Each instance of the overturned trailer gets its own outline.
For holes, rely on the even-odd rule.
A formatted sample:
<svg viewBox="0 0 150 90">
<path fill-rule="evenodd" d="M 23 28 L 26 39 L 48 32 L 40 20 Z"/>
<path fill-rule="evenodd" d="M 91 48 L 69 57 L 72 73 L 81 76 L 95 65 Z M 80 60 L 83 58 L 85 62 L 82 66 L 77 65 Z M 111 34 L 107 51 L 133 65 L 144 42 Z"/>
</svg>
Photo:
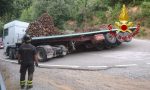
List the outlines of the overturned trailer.
<svg viewBox="0 0 150 90">
<path fill-rule="evenodd" d="M 122 42 L 119 41 L 115 36 L 111 35 L 110 31 L 111 30 L 95 30 L 91 32 L 77 33 L 61 35 L 45 36 L 36 37 L 32 37 L 32 39 L 31 43 L 35 46 L 37 47 L 38 55 L 38 59 L 41 61 L 45 61 L 49 59 L 50 58 L 67 55 L 67 54 L 80 49 L 83 47 L 87 49 L 90 48 L 94 48 L 98 50 L 102 50 L 104 48 L 110 48 L 114 46 L 120 45 Z M 25 31 L 29 23 L 18 21 L 14 21 L 9 23 L 4 26 L 4 32 L 3 37 L 5 53 L 10 57 L 8 58 L 15 59 L 16 57 L 17 51 L 19 47 L 21 44 L 21 39 L 25 33 Z M 134 32 L 136 28 L 137 27 L 133 27 L 129 29 Z M 111 32 L 117 33 L 117 29 L 112 29 Z M 24 26 L 22 26 L 23 24 L 24 23 Z M 22 24 L 20 24 L 21 22 Z"/>
</svg>

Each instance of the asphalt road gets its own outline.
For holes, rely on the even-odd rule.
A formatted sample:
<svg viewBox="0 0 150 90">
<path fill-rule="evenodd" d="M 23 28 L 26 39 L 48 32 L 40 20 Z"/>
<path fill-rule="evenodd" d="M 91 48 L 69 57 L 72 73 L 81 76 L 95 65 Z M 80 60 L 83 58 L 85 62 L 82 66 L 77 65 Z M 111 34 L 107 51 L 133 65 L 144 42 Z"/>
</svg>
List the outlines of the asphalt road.
<svg viewBox="0 0 150 90">
<path fill-rule="evenodd" d="M 150 41 L 148 40 L 143 40 L 135 39 L 130 42 L 126 42 L 121 45 L 121 46 L 106 50 L 98 51 L 81 52 L 77 53 L 71 54 L 62 58 L 58 58 L 52 59 L 47 62 L 43 63 L 46 64 L 52 65 L 73 66 L 79 66 L 79 68 L 84 69 L 86 68 L 90 70 L 102 70 L 103 73 L 115 75 L 121 75 L 125 76 L 129 78 L 135 78 L 146 79 L 150 79 Z"/>
<path fill-rule="evenodd" d="M 113 48 L 108 50 L 96 51 L 92 51 L 80 52 L 68 55 L 62 58 L 55 58 L 50 60 L 44 63 L 54 65 L 69 65 L 86 66 L 113 66 L 118 65 L 135 64 L 145 64 L 150 63 L 150 45 L 150 41 L 146 40 L 139 40 L 135 39 L 132 41 L 127 43 L 123 43 L 121 46 Z"/>
<path fill-rule="evenodd" d="M 128 43 L 123 43 L 121 46 L 107 50 L 97 51 L 81 52 L 68 55 L 62 58 L 55 58 L 43 63 L 39 63 L 42 65 L 53 67 L 54 68 L 36 68 L 34 80 L 34 88 L 31 90 L 150 90 L 150 85 L 149 87 L 150 81 L 150 48 L 149 50 L 150 45 L 150 41 L 148 40 L 139 40 L 135 39 Z M 11 85 L 16 86 L 12 88 L 18 87 L 16 88 L 18 89 L 13 89 L 11 88 L 7 90 L 18 90 L 19 73 L 18 74 L 19 69 L 19 65 L 3 61 L 2 59 L 9 60 L 2 54 L 4 50 L 0 50 L 1 56 L 0 65 L 0 69 L 2 73 L 6 71 L 9 73 L 5 74 L 6 81 L 8 76 L 10 77 L 8 78 L 14 81 Z M 55 67 L 69 67 L 64 69 L 59 69 Z"/>
</svg>

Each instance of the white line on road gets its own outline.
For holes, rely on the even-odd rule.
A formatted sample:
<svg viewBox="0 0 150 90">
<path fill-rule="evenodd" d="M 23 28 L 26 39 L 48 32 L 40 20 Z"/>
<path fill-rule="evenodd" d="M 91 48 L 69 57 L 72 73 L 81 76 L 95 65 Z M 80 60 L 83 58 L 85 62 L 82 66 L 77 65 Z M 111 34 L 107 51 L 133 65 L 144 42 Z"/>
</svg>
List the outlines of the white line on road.
<svg viewBox="0 0 150 90">
<path fill-rule="evenodd" d="M 55 65 L 45 64 L 39 63 L 39 67 L 48 68 L 56 68 L 67 69 L 71 68 L 69 69 L 105 69 L 111 67 L 111 68 L 116 67 L 125 67 L 134 66 L 138 66 L 138 64 L 124 64 L 120 65 L 108 66 L 84 66 L 70 65 Z M 14 63 L 18 63 L 18 61 L 15 61 L 3 59 L 1 57 L 2 62 L 3 61 Z M 144 63 L 149 65 L 150 65 L 150 63 Z"/>
<path fill-rule="evenodd" d="M 137 66 L 137 64 L 127 64 L 125 65 L 115 65 L 115 67 L 122 67 L 133 66 Z"/>
<path fill-rule="evenodd" d="M 79 68 L 81 66 L 71 65 L 55 65 L 43 64 L 39 64 L 39 66 L 48 67 L 57 67 L 70 68 Z"/>
<path fill-rule="evenodd" d="M 8 60 L 4 59 L 0 59 L 3 61 L 14 63 L 19 63 L 16 61 Z"/>
<path fill-rule="evenodd" d="M 89 68 L 107 68 L 109 66 L 86 66 Z"/>
</svg>

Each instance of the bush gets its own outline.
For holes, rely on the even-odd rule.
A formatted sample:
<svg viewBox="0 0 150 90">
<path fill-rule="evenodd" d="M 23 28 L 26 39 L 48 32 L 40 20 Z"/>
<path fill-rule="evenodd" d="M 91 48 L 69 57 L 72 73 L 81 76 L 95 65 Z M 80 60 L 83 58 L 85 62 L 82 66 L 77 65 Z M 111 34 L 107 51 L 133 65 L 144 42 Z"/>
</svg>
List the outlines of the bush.
<svg viewBox="0 0 150 90">
<path fill-rule="evenodd" d="M 142 17 L 146 19 L 144 19 L 145 21 L 144 22 L 145 24 L 144 25 L 148 27 L 150 27 L 150 2 L 144 2 L 141 4 L 142 10 Z"/>
<path fill-rule="evenodd" d="M 0 37 L 1 37 L 3 33 L 3 29 L 4 23 L 0 21 Z"/>
</svg>

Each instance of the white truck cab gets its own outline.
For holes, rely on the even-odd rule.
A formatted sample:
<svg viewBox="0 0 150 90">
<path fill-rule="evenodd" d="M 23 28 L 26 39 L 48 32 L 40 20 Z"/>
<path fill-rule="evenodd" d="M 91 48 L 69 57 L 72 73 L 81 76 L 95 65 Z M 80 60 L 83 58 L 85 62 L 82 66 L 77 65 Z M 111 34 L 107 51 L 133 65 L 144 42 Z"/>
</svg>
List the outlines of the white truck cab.
<svg viewBox="0 0 150 90">
<path fill-rule="evenodd" d="M 25 34 L 26 32 L 27 27 L 28 29 L 29 23 L 16 20 L 13 21 L 8 23 L 4 25 L 3 37 L 4 49 L 6 54 L 8 55 L 12 53 L 11 48 L 14 47 L 15 47 L 16 43 L 18 43 L 22 42 L 21 39 Z"/>
</svg>

